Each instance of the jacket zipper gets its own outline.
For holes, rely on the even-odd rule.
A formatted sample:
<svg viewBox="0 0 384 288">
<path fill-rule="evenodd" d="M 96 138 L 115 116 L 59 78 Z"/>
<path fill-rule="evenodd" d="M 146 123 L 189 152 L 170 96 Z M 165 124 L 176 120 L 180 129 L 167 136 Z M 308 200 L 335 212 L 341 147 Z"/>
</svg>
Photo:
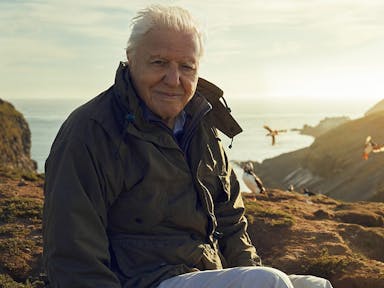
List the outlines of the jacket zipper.
<svg viewBox="0 0 384 288">
<path fill-rule="evenodd" d="M 190 126 L 184 133 L 185 133 L 180 144 L 181 149 L 186 153 L 188 146 L 196 128 L 201 119 L 212 109 L 210 105 L 208 105 L 203 109 L 199 110 L 199 113 L 194 117 L 193 118 L 191 123 Z"/>
</svg>

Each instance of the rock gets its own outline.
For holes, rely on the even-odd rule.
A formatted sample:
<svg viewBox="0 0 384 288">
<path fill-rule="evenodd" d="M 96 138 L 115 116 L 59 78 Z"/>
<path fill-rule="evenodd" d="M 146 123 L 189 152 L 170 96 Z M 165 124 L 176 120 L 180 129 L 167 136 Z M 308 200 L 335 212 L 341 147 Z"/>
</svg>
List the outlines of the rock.
<svg viewBox="0 0 384 288">
<path fill-rule="evenodd" d="M 32 160 L 30 156 L 31 144 L 31 133 L 28 124 L 22 114 L 16 110 L 12 104 L 0 99 L 0 170 L 7 173 L 12 172 L 18 174 L 28 174 L 36 172 L 37 166 L 36 162 Z"/>
<path fill-rule="evenodd" d="M 18 184 L 18 186 L 26 186 L 27 185 L 24 179 L 21 179 Z"/>
</svg>

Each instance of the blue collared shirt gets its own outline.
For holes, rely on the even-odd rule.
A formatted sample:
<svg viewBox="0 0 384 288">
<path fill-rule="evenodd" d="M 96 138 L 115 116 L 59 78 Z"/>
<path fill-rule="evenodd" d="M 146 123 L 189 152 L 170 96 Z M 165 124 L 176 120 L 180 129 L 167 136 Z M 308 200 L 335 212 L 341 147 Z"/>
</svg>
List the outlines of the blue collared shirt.
<svg viewBox="0 0 384 288">
<path fill-rule="evenodd" d="M 182 134 L 186 120 L 186 113 L 183 109 L 176 118 L 173 130 L 173 134 L 176 136 Z M 161 119 L 156 115 L 144 104 L 143 107 L 144 112 L 144 116 L 147 120 L 152 121 L 159 122 L 163 123 Z"/>
</svg>

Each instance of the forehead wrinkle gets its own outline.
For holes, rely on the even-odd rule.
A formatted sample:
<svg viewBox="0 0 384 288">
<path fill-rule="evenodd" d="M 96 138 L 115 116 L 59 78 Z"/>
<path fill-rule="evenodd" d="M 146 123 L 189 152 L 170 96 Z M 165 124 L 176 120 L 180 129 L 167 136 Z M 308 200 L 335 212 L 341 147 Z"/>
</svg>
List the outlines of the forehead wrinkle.
<svg viewBox="0 0 384 288">
<path fill-rule="evenodd" d="M 157 28 L 159 29 L 154 29 L 149 31 L 142 40 L 146 40 L 152 42 L 156 46 L 165 42 L 168 43 L 168 42 L 172 42 L 176 40 L 182 40 L 186 46 L 183 47 L 187 47 L 191 48 L 197 52 L 198 52 L 199 48 L 198 44 L 198 40 L 195 34 L 189 32 L 185 32 L 181 31 L 180 32 L 167 29 L 161 29 Z M 166 38 L 166 39 L 162 37 L 157 37 L 155 36 L 159 34 L 168 34 Z M 165 41 L 167 39 L 170 41 Z"/>
<path fill-rule="evenodd" d="M 164 54 L 160 53 L 152 54 L 149 53 L 149 58 L 150 60 L 157 59 L 163 59 L 169 61 L 173 61 L 187 63 L 191 63 L 195 64 L 199 62 L 197 58 L 196 60 L 194 57 L 185 56 L 179 57 L 169 57 L 169 55 Z"/>
</svg>

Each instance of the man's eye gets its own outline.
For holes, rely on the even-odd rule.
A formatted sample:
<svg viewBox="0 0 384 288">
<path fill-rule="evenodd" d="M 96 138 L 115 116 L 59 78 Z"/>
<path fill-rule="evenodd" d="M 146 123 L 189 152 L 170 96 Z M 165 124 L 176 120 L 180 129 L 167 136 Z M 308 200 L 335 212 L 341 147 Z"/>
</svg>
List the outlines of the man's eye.
<svg viewBox="0 0 384 288">
<path fill-rule="evenodd" d="M 187 71 L 194 71 L 195 70 L 194 66 L 185 64 L 186 65 L 182 65 L 182 68 Z"/>
<path fill-rule="evenodd" d="M 151 64 L 158 65 L 160 66 L 165 64 L 166 62 L 163 60 L 159 60 L 161 59 L 157 60 L 153 60 L 151 63 Z"/>
</svg>

